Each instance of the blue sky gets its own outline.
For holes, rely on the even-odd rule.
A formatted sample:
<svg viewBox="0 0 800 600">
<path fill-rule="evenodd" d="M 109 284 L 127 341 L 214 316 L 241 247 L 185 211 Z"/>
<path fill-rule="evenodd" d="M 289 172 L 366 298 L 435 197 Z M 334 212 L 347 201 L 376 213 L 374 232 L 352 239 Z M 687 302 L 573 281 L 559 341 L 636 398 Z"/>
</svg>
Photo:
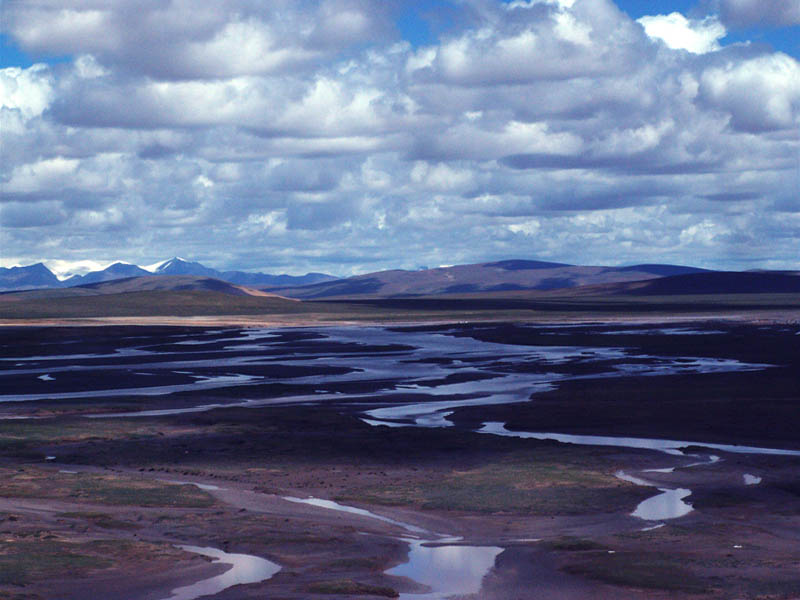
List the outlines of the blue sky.
<svg viewBox="0 0 800 600">
<path fill-rule="evenodd" d="M 13 66 L 22 67 L 27 67 L 33 64 L 31 60 L 6 34 L 0 35 L 0 68 Z"/>
<path fill-rule="evenodd" d="M 245 0 L 231 0 L 230 6 L 204 2 L 148 4 L 125 0 L 90 5 L 74 0 L 45 3 L 5 2 L 0 36 L 0 144 L 0 241 L 3 265 L 45 261 L 60 268 L 119 260 L 147 264 L 178 254 L 217 267 L 300 273 L 313 270 L 343 275 L 384 269 L 487 261 L 515 257 L 588 264 L 681 263 L 714 268 L 799 268 L 800 208 L 797 195 L 800 110 L 800 7 L 796 0 L 713 0 L 661 2 L 582 0 L 380 2 L 371 0 L 277 0 L 266 8 Z"/>
<path fill-rule="evenodd" d="M 778 51 L 784 52 L 796 58 L 800 58 L 800 26 L 779 26 L 763 24 L 759 24 L 755 26 L 746 27 L 742 26 L 729 27 L 727 36 L 723 39 L 723 43 L 749 42 L 766 44 Z M 655 3 L 659 7 L 657 12 L 665 14 L 676 11 L 688 16 L 702 18 L 710 14 L 714 14 L 712 5 L 708 2 L 697 2 L 692 0 L 664 1 L 656 3 L 640 0 L 620 0 L 616 4 L 634 19 L 650 14 L 654 14 L 653 7 Z"/>
</svg>

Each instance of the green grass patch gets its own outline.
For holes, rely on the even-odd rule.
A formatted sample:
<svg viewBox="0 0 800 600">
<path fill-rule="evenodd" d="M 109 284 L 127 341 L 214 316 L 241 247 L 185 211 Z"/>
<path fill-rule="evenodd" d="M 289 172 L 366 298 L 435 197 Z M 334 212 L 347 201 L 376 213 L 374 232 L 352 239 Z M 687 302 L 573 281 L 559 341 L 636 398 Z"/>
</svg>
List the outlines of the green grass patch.
<svg viewBox="0 0 800 600">
<path fill-rule="evenodd" d="M 60 517 L 72 519 L 82 519 L 88 521 L 98 527 L 106 529 L 138 529 L 139 526 L 133 523 L 114 518 L 113 516 L 105 513 L 91 512 L 67 512 L 56 515 Z"/>
<path fill-rule="evenodd" d="M 48 541 L 0 541 L 0 584 L 24 585 L 34 581 L 69 575 L 80 576 L 93 569 L 110 567 L 112 562 L 99 556 L 85 553 L 85 549 L 80 545 L 46 540 Z"/>
<path fill-rule="evenodd" d="M 169 544 L 157 544 L 127 540 L 98 540 L 80 543 L 69 542 L 49 536 L 33 540 L 11 537 L 7 537 L 0 542 L 0 585 L 22 586 L 38 581 L 45 581 L 60 578 L 80 579 L 87 576 L 91 571 L 111 568 L 115 566 L 161 562 L 166 566 L 172 564 L 185 553 Z"/>
<path fill-rule="evenodd" d="M 12 420 L 0 421 L 0 455 L 14 459 L 43 460 L 45 454 L 61 454 L 56 448 L 61 445 L 135 440 L 144 443 L 164 435 L 163 428 L 159 428 L 152 424 L 109 419 L 95 420 L 77 420 L 73 418 L 44 418 L 32 420 Z M 73 405 L 71 409 L 66 405 L 61 405 L 55 410 L 78 412 L 97 412 L 102 409 L 92 403 L 85 403 L 81 405 Z M 117 403 L 117 410 L 130 410 L 130 405 L 126 408 Z M 108 410 L 111 406 L 103 405 L 102 410 Z"/>
<path fill-rule="evenodd" d="M 0 422 L 0 447 L 6 443 L 14 440 L 32 443 L 45 443 L 49 444 L 92 440 L 123 439 L 145 436 L 155 436 L 159 433 L 154 425 L 134 424 L 128 422 L 109 420 L 85 421 L 87 420 L 61 420 L 57 422 L 49 419 L 33 421 L 8 421 Z"/>
<path fill-rule="evenodd" d="M 412 505 L 427 509 L 456 510 L 484 513 L 506 512 L 518 514 L 564 515 L 597 512 L 612 512 L 634 507 L 638 501 L 652 494 L 640 486 L 628 485 L 614 477 L 602 461 L 589 458 L 580 460 L 573 453 L 555 453 L 548 450 L 540 453 L 514 454 L 480 467 L 464 470 L 449 470 L 440 476 L 393 481 L 388 485 L 351 488 L 337 495 L 337 501 L 358 501 L 381 505 Z"/>
<path fill-rule="evenodd" d="M 80 478 L 74 487 L 75 497 L 105 504 L 151 507 L 172 506 L 192 508 L 200 508 L 212 506 L 215 502 L 210 495 L 193 485 L 176 485 L 144 480 L 124 480 L 120 481 L 112 478 L 98 477 Z"/>
<path fill-rule="evenodd" d="M 64 474 L 30 468 L 19 470 L 0 470 L 0 476 L 4 476 L 4 484 L 0 489 L 0 496 L 63 499 L 92 503 L 149 507 L 171 507 L 204 508 L 214 505 L 214 499 L 209 494 L 193 485 L 179 485 L 144 479 L 137 479 L 117 476 L 81 473 L 77 474 Z"/>
</svg>

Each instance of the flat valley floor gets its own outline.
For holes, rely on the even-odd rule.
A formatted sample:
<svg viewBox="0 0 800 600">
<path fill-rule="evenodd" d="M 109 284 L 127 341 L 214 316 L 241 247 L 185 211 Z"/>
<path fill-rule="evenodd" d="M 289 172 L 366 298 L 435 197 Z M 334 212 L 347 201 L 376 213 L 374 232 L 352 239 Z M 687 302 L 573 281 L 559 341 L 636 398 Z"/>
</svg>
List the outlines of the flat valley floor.
<svg viewBox="0 0 800 600">
<path fill-rule="evenodd" d="M 800 598 L 800 325 L 717 320 L 640 322 L 538 324 L 526 323 L 273 328 L 131 326 L 0 327 L 0 598 L 70 600 L 90 597 L 125 600 L 386 598 L 506 600 L 608 598 Z"/>
</svg>

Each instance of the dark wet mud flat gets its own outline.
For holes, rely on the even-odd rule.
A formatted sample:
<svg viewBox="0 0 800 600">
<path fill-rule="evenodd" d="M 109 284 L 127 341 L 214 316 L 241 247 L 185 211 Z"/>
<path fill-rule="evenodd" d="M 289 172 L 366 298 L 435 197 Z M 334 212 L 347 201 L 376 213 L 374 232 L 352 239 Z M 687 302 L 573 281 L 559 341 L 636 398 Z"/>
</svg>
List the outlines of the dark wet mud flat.
<svg viewBox="0 0 800 600">
<path fill-rule="evenodd" d="M 20 329 L 11 330 L 0 350 L 0 401 L 29 402 L 82 398 L 152 396 L 141 403 L 144 409 L 155 403 L 191 404 L 192 394 L 205 404 L 208 397 L 255 400 L 312 393 L 348 395 L 350 401 L 361 402 L 365 396 L 393 405 L 401 393 L 416 392 L 448 397 L 461 394 L 486 396 L 513 393 L 513 400 L 526 400 L 543 385 L 579 378 L 612 378 L 762 370 L 764 353 L 730 356 L 730 339 L 735 340 L 736 331 L 726 333 L 720 343 L 718 329 L 711 329 L 701 348 L 691 341 L 698 336 L 652 335 L 652 328 L 644 328 L 641 336 L 631 336 L 629 326 L 623 335 L 609 335 L 614 328 L 578 326 L 573 328 L 503 325 L 391 329 L 377 327 L 264 330 L 154 330 L 151 338 L 146 335 L 148 328 L 115 328 L 114 337 L 104 331 L 88 343 L 92 354 L 76 344 L 76 333 L 66 329 L 64 343 L 54 344 L 52 329 L 28 329 L 24 345 L 19 345 Z M 667 348 L 660 337 L 685 337 L 680 353 L 674 343 Z M 53 346 L 70 350 L 56 355 Z M 80 335 L 93 336 L 93 330 L 85 330 Z"/>
<path fill-rule="evenodd" d="M 447 590 L 425 588 L 423 566 L 417 580 L 396 574 L 422 556 L 466 556 L 475 547 L 480 583 L 476 598 L 663 598 L 798 597 L 800 588 L 795 566 L 800 558 L 800 457 L 731 453 L 704 447 L 702 442 L 797 450 L 798 363 L 796 328 L 779 325 L 766 327 L 716 323 L 542 327 L 510 324 L 408 328 L 341 328 L 272 330 L 131 328 L 13 330 L 2 340 L 0 381 L 17 400 L 0 405 L 6 416 L 39 418 L 0 421 L 3 480 L 0 514 L 7 536 L 0 551 L 1 590 L 13 597 L 47 598 L 57 581 L 63 590 L 105 589 L 112 573 L 120 585 L 117 598 L 156 599 L 219 574 L 212 560 L 179 550 L 187 546 L 261 558 L 281 567 L 271 578 L 220 591 L 214 598 L 446 598 Z M 584 446 L 477 433 L 486 422 L 502 423 L 507 430 L 685 440 L 691 444 L 675 454 L 629 447 Z M 37 551 L 44 569 L 2 563 L 16 543 Z M 686 503 L 674 514 L 636 512 L 659 494 Z M 284 497 L 330 501 L 380 516 L 374 520 L 317 505 L 286 502 Z M 214 406 L 200 412 L 92 419 L 85 416 Z M 139 575 L 148 566 L 161 565 L 158 589 L 142 590 Z M 171 567 L 149 560 L 142 544 L 156 545 Z M 435 533 L 411 540 L 395 521 Z M 142 390 L 114 397 L 113 390 L 130 390 L 126 372 L 140 379 Z M 90 544 L 116 544 L 102 565 Z M 426 550 L 438 540 L 455 540 L 452 551 Z M 233 377 L 218 387 L 206 387 L 212 377 Z M 63 561 L 83 565 L 70 576 Z M 619 478 L 620 471 L 647 484 Z"/>
</svg>

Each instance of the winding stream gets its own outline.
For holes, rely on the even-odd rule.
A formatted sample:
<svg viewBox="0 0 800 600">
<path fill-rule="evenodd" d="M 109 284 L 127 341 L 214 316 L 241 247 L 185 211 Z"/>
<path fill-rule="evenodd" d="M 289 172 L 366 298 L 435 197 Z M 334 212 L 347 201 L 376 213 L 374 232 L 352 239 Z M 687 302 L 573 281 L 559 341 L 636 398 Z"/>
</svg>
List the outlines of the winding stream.
<svg viewBox="0 0 800 600">
<path fill-rule="evenodd" d="M 284 500 L 357 515 L 396 525 L 418 535 L 433 536 L 425 539 L 402 537 L 401 539 L 409 544 L 409 556 L 406 562 L 384 572 L 389 575 L 406 577 L 428 588 L 429 591 L 418 593 L 403 593 L 399 596 L 401 600 L 443 600 L 452 596 L 462 594 L 471 594 L 479 592 L 483 578 L 494 565 L 496 556 L 504 550 L 500 547 L 459 544 L 461 538 L 442 536 L 437 536 L 430 531 L 407 523 L 379 515 L 366 510 L 341 504 L 333 501 L 316 498 L 306 498 L 284 497 Z"/>
<path fill-rule="evenodd" d="M 395 525 L 415 534 L 430 534 L 430 532 L 422 528 L 373 513 L 367 510 L 340 504 L 334 501 L 316 498 L 313 497 L 309 498 L 283 497 L 286 501 L 305 504 L 322 508 L 339 511 L 366 517 Z"/>
<path fill-rule="evenodd" d="M 491 546 L 472 546 L 448 545 L 447 540 L 441 540 L 437 542 L 414 540 L 409 540 L 410 548 L 408 561 L 385 572 L 386 574 L 407 577 L 431 589 L 426 593 L 400 593 L 400 600 L 443 600 L 452 596 L 474 594 L 480 591 L 483 578 L 494 565 L 496 557 L 502 552 L 503 548 Z"/>
<path fill-rule="evenodd" d="M 648 521 L 662 521 L 681 517 L 694 510 L 690 504 L 683 500 L 692 494 L 691 490 L 682 488 L 672 489 L 658 486 L 653 483 L 627 474 L 619 470 L 615 475 L 619 479 L 638 485 L 650 487 L 657 487 L 660 493 L 641 502 L 630 515 Z"/>
<path fill-rule="evenodd" d="M 452 428 L 451 414 L 459 408 L 528 402 L 533 394 L 548 390 L 566 380 L 761 370 L 769 366 L 722 358 L 656 356 L 625 346 L 528 346 L 483 341 L 460 333 L 457 327 L 435 331 L 392 330 L 382 327 L 331 327 L 311 329 L 202 331 L 151 338 L 121 338 L 117 349 L 90 354 L 73 353 L 12 356 L 0 360 L 0 403 L 132 396 L 168 398 L 180 392 L 180 407 L 149 406 L 143 411 L 93 415 L 99 417 L 158 416 L 210 410 L 223 406 L 259 407 L 268 405 L 329 403 L 343 406 L 357 402 L 364 421 L 372 426 Z M 476 593 L 502 547 L 463 545 L 415 526 L 360 509 L 321 499 L 285 498 L 290 501 L 346 512 L 396 525 L 423 539 L 402 538 L 409 544 L 409 561 L 386 572 L 392 575 L 406 576 L 430 588 L 429 593 L 401 595 L 410 600 L 438 600 L 451 595 Z M 623 437 L 572 435 L 554 432 L 510 431 L 503 422 L 485 422 L 478 433 L 556 441 L 567 443 L 648 449 L 685 457 L 687 447 L 701 447 L 726 452 L 800 457 L 800 451 L 688 441 Z M 233 585 L 263 581 L 281 569 L 278 565 L 254 556 L 226 553 L 218 549 L 184 546 L 232 567 L 219 576 L 174 590 L 167 600 L 188 600 L 215 593 Z M 620 479 L 657 488 L 659 493 L 639 504 L 631 515 L 650 522 L 682 517 L 693 509 L 685 500 L 692 492 L 684 488 L 671 489 L 619 472 Z M 682 327 L 625 330 L 611 327 L 608 334 L 719 335 L 725 332 Z M 208 399 L 208 391 L 236 390 L 239 395 L 231 404 Z M 758 485 L 760 476 L 743 475 L 745 485 Z M 267 386 L 278 381 L 287 388 L 278 395 Z M 332 367 L 326 375 L 314 370 L 318 367 Z M 673 467 L 653 471 L 669 472 Z M 113 387 L 123 381 L 125 388 Z"/>
<path fill-rule="evenodd" d="M 582 445 L 609 446 L 632 448 L 657 450 L 673 455 L 682 456 L 686 455 L 682 448 L 693 447 L 701 447 L 733 453 L 792 456 L 800 456 L 800 450 L 794 450 L 735 445 L 720 444 L 696 441 L 683 441 L 647 438 L 583 435 L 574 435 L 559 433 L 552 433 L 517 431 L 508 430 L 504 423 L 494 422 L 486 422 L 477 432 L 513 437 L 560 441 L 558 442 Z"/>
<path fill-rule="evenodd" d="M 281 567 L 273 562 L 252 555 L 228 553 L 215 548 L 181 545 L 181 549 L 215 559 L 214 562 L 230 565 L 230 568 L 221 574 L 192 584 L 174 589 L 171 594 L 162 600 L 193 600 L 205 596 L 213 595 L 235 585 L 255 583 L 267 580 L 280 571 Z"/>
</svg>

